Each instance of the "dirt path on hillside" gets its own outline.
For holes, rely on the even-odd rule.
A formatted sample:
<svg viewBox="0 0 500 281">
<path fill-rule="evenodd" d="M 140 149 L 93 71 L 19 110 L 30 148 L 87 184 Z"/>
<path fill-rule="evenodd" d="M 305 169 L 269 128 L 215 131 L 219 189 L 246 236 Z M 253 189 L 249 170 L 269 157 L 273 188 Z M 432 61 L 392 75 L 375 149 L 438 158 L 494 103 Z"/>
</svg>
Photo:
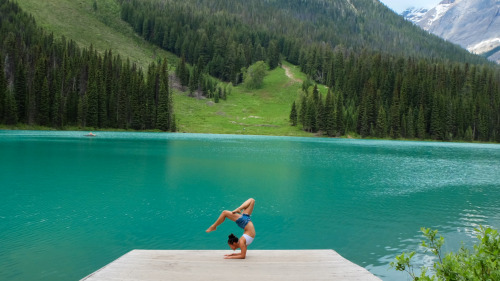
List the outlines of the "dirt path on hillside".
<svg viewBox="0 0 500 281">
<path fill-rule="evenodd" d="M 288 66 L 284 65 L 282 65 L 282 67 L 285 71 L 287 77 L 288 77 L 295 82 L 297 82 L 302 83 L 303 81 L 301 79 L 295 78 L 290 70 L 290 68 Z"/>
</svg>

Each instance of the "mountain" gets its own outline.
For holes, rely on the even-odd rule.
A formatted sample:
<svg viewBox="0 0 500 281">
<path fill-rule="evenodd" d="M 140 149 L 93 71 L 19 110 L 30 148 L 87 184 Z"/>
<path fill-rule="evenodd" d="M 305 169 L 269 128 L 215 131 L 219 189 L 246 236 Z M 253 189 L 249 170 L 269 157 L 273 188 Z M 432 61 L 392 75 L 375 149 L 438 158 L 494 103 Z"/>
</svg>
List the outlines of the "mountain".
<svg viewBox="0 0 500 281">
<path fill-rule="evenodd" d="M 500 62 L 500 1 L 496 0 L 446 0 L 441 2 L 435 7 L 431 9 L 421 16 L 415 16 L 414 13 L 405 11 L 402 15 L 407 19 L 415 23 L 424 29 L 447 40 L 458 44 L 473 53 L 480 54 L 493 61 Z"/>
</svg>

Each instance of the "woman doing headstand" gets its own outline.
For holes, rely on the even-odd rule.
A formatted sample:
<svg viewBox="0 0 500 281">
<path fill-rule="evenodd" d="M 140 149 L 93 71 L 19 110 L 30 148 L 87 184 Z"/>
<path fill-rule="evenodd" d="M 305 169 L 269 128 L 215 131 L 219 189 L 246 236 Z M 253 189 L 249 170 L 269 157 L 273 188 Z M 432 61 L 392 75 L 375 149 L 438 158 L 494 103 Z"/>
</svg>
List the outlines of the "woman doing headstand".
<svg viewBox="0 0 500 281">
<path fill-rule="evenodd" d="M 254 239 L 256 234 L 255 229 L 250 217 L 254 209 L 255 201 L 252 197 L 251 199 L 246 200 L 243 204 L 232 212 L 227 210 L 223 211 L 215 223 L 206 230 L 207 233 L 213 231 L 215 231 L 217 227 L 224 222 L 225 218 L 229 218 L 230 220 L 235 221 L 238 226 L 244 229 L 244 233 L 239 239 L 233 234 L 229 234 L 228 245 L 232 250 L 241 249 L 241 253 L 234 253 L 229 255 L 225 255 L 224 259 L 245 259 L 246 255 L 247 247 L 252 243 Z"/>
</svg>

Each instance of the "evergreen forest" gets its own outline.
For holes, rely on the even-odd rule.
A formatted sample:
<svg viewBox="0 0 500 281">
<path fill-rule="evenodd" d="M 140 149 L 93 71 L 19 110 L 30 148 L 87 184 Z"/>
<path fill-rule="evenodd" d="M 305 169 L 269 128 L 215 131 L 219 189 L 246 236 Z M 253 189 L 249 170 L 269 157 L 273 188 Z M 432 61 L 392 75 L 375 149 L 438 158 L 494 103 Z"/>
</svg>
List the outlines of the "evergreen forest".
<svg viewBox="0 0 500 281">
<path fill-rule="evenodd" d="M 292 125 L 301 125 L 304 130 L 329 136 L 355 134 L 365 137 L 479 141 L 500 141 L 500 73 L 497 66 L 454 45 L 427 33 L 392 13 L 377 1 L 359 0 L 348 1 L 256 0 L 243 1 L 159 0 L 120 0 L 122 7 L 122 19 L 129 23 L 139 35 L 159 46 L 178 55 L 194 66 L 183 72 L 181 81 L 192 90 L 200 88 L 199 78 L 205 73 L 235 84 L 241 83 L 246 68 L 258 61 L 266 61 L 272 70 L 284 59 L 298 66 L 311 78 L 303 84 L 304 93 L 292 106 L 290 117 Z M 316 88 L 310 87 L 315 83 L 325 84 L 330 90 L 327 95 L 320 95 Z"/>
<path fill-rule="evenodd" d="M 356 133 L 363 137 L 423 139 L 428 139 L 452 141 L 457 140 L 470 141 L 474 140 L 500 142 L 500 77 L 498 69 L 487 65 L 472 65 L 460 63 L 439 63 L 424 59 L 399 59 L 389 56 L 363 54 L 358 57 L 351 55 L 346 58 L 339 52 L 332 60 L 332 70 L 328 79 L 329 90 L 325 98 L 318 93 L 317 87 L 311 87 L 312 81 L 304 82 L 304 93 L 292 107 L 290 117 L 292 125 L 301 124 L 304 130 L 334 136 Z"/>
<path fill-rule="evenodd" d="M 168 66 L 166 60 L 150 65 L 146 73 L 128 60 L 112 54 L 110 50 L 101 55 L 91 46 L 84 48 L 78 47 L 74 41 L 63 38 L 58 39 L 37 26 L 33 17 L 22 11 L 14 1 L 0 0 L 0 80 L 0 123 L 15 125 L 19 123 L 57 128 L 72 126 L 80 127 L 132 129 L 141 130 L 157 129 L 165 131 L 176 131 L 176 124 L 169 82 Z"/>
<path fill-rule="evenodd" d="M 122 5 L 121 18 L 130 24 L 137 33 L 147 40 L 183 58 L 193 66 L 191 83 L 198 84 L 199 73 L 207 73 L 222 80 L 239 84 L 242 80 L 242 69 L 258 61 L 266 61 L 272 70 L 279 65 L 280 59 L 285 59 L 293 64 L 302 66 L 302 70 L 319 83 L 327 83 L 328 73 L 331 69 L 331 55 L 337 48 L 358 54 L 364 50 L 395 55 L 399 57 L 438 58 L 443 61 L 478 63 L 487 63 L 487 59 L 471 54 L 458 46 L 445 41 L 422 30 L 391 11 L 377 1 L 365 0 L 334 1 L 322 0 L 236 0 L 232 1 L 220 0 L 118 0 Z"/>
</svg>

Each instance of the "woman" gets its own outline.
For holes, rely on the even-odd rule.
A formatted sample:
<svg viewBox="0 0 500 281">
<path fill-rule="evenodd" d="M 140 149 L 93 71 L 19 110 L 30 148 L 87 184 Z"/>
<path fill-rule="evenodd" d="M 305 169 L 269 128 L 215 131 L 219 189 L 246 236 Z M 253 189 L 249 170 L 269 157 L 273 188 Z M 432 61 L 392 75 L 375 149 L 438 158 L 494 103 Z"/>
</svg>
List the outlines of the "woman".
<svg viewBox="0 0 500 281">
<path fill-rule="evenodd" d="M 217 226 L 223 223 L 226 218 L 236 222 L 236 224 L 244 230 L 243 236 L 238 239 L 234 234 L 229 235 L 228 243 L 230 248 L 234 251 L 239 248 L 241 249 L 241 253 L 234 253 L 229 255 L 225 255 L 224 259 L 245 259 L 246 255 L 247 247 L 252 243 L 254 239 L 256 234 L 255 229 L 250 217 L 254 209 L 255 201 L 252 197 L 246 201 L 238 208 L 231 212 L 226 210 L 221 213 L 221 214 L 214 224 L 206 230 L 207 233 L 216 230 Z"/>
</svg>

